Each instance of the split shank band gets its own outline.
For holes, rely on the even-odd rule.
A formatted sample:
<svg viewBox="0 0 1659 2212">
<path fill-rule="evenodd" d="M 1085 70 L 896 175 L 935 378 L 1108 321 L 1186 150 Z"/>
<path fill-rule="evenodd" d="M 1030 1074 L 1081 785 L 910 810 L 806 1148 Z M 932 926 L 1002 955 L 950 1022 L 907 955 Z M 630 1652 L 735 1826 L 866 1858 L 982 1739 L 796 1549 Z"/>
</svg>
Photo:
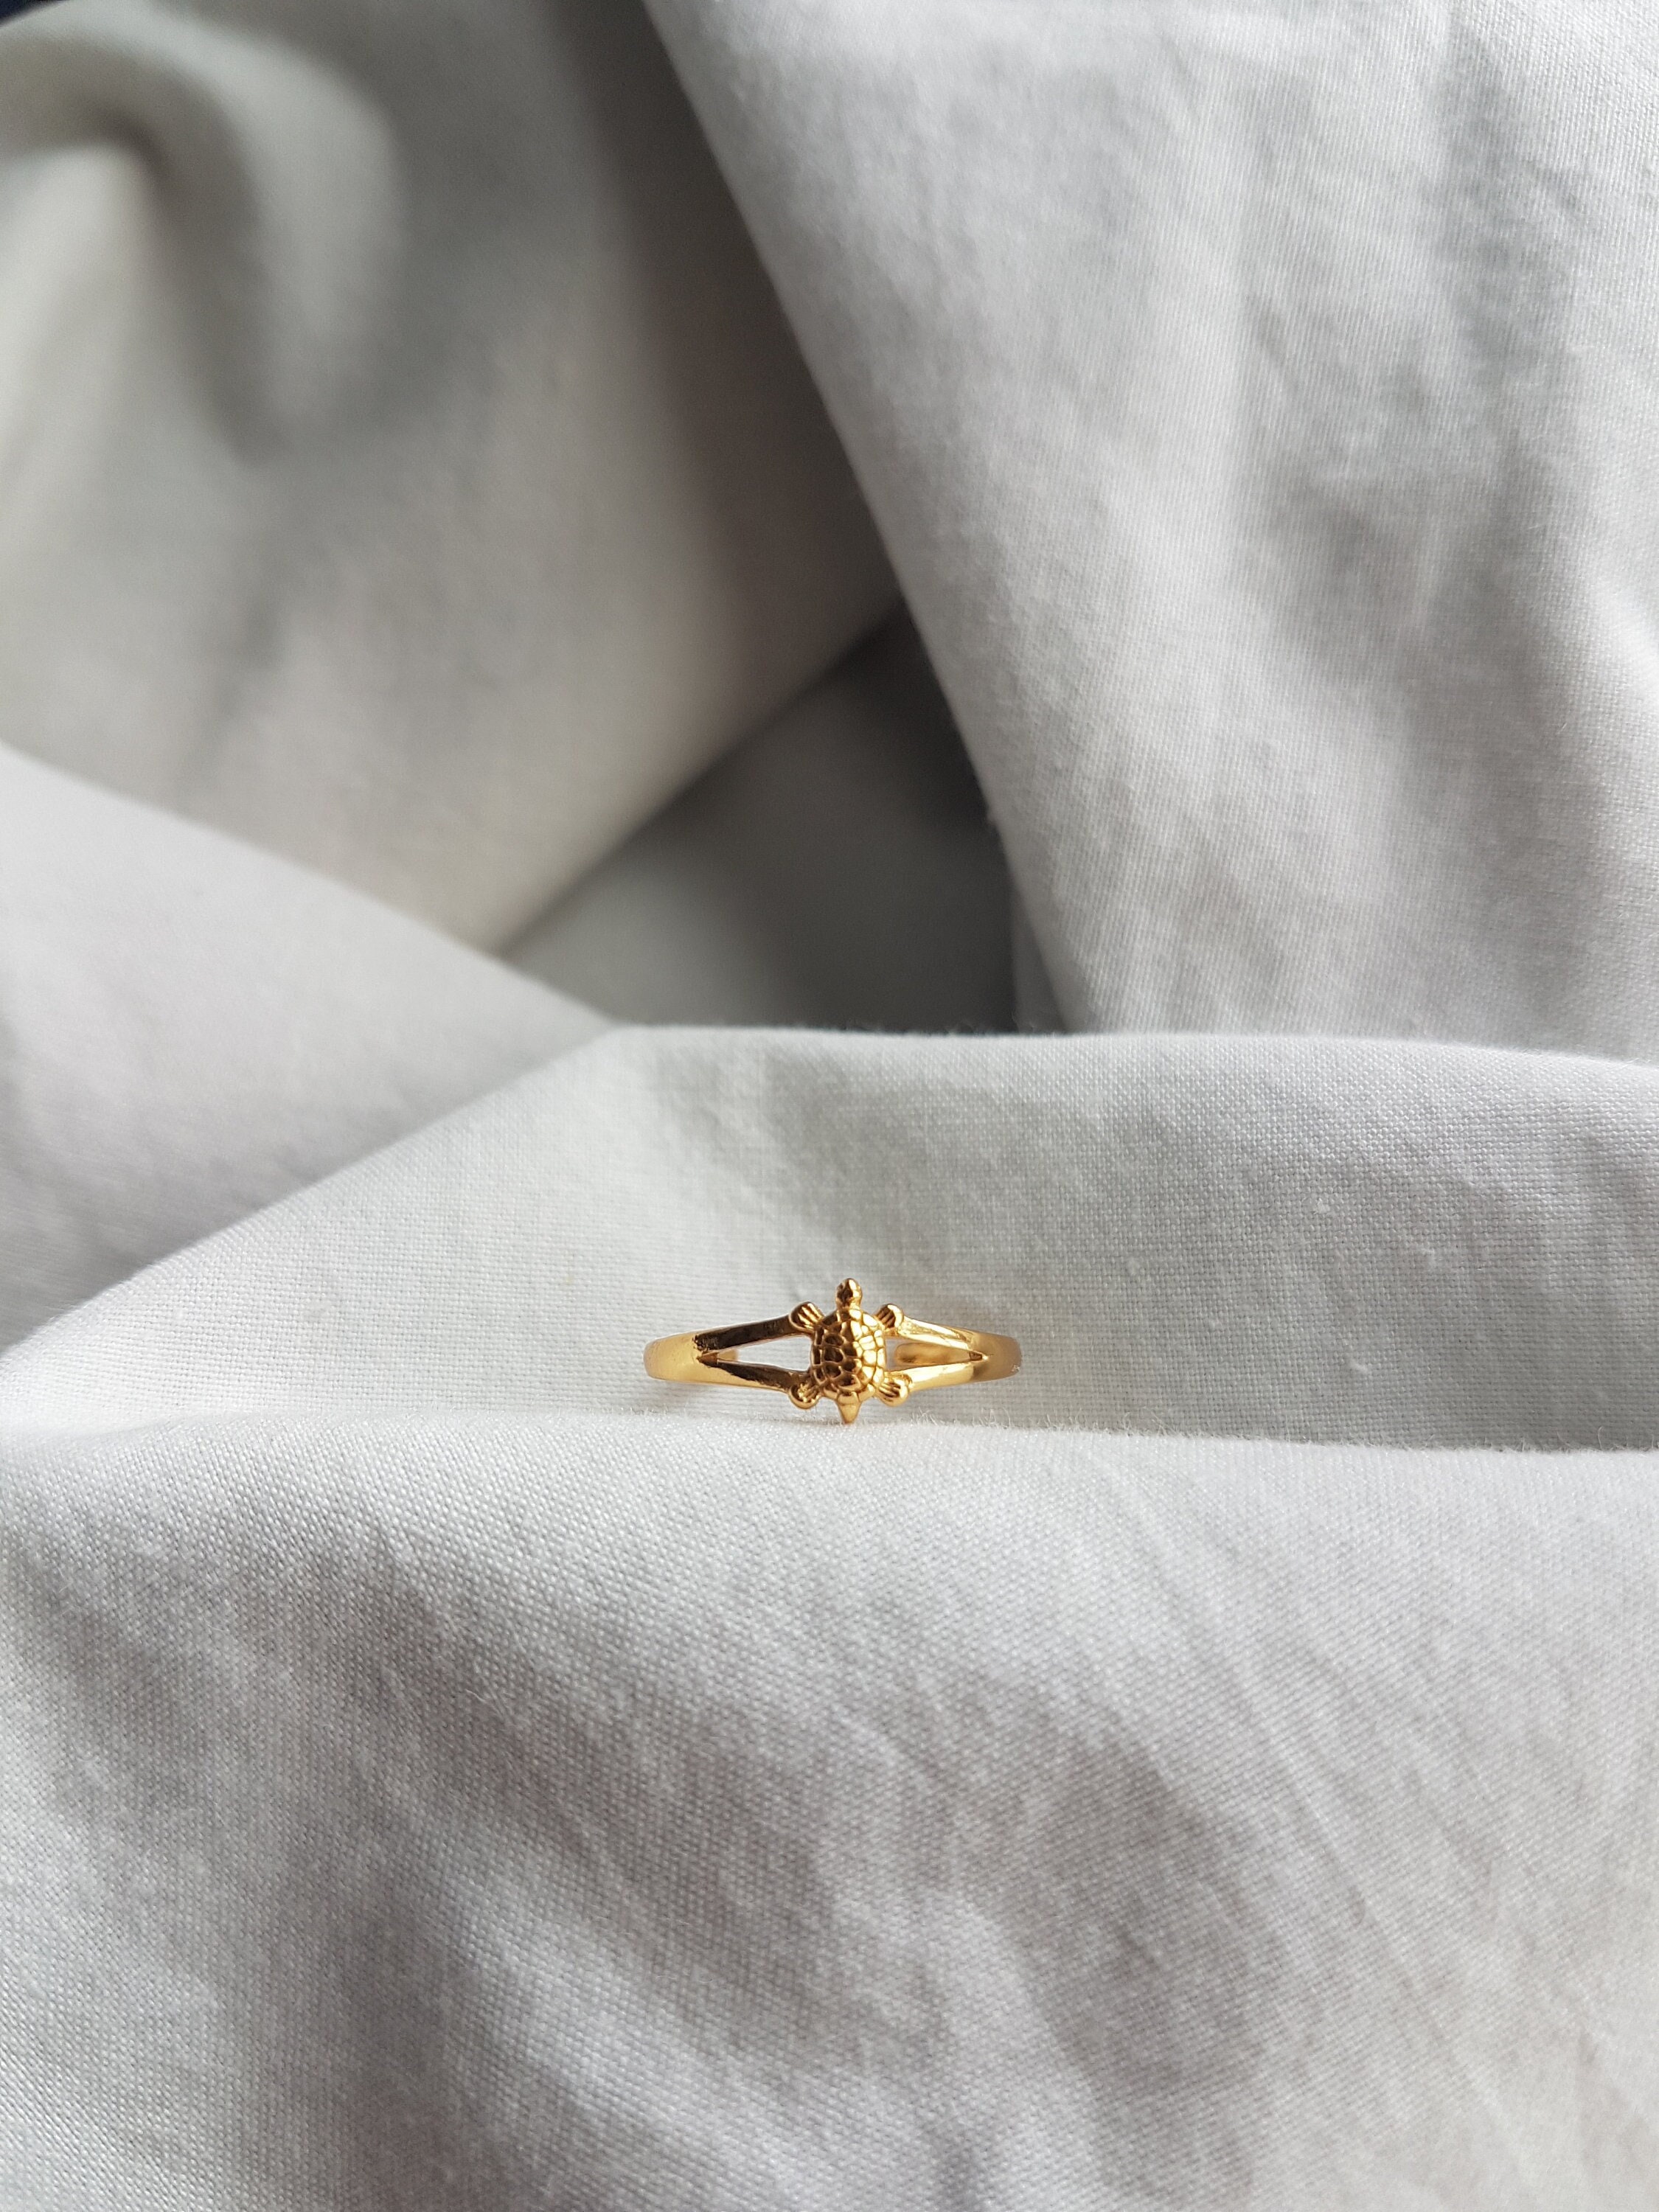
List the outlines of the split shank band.
<svg viewBox="0 0 1659 2212">
<path fill-rule="evenodd" d="M 866 1312 L 858 1282 L 849 1278 L 840 1285 L 835 1306 L 828 1314 L 806 1303 L 786 1316 L 758 1322 L 666 1337 L 647 1345 L 644 1357 L 647 1374 L 664 1382 L 723 1384 L 783 1392 L 799 1408 L 832 1401 L 844 1421 L 852 1422 L 868 1399 L 899 1405 L 915 1390 L 1006 1378 L 1020 1369 L 1020 1347 L 1013 1338 L 976 1330 L 953 1328 L 915 1321 L 890 1304 Z M 750 1363 L 733 1357 L 749 1346 L 804 1335 L 812 1343 L 810 1363 L 805 1370 Z"/>
</svg>

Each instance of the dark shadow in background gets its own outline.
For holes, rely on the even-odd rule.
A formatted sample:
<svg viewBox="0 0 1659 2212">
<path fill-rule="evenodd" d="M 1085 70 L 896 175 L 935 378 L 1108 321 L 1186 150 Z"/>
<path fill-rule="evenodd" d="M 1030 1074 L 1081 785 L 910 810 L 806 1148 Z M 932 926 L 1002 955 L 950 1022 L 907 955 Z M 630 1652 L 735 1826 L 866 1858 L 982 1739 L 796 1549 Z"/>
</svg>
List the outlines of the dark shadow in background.
<svg viewBox="0 0 1659 2212">
<path fill-rule="evenodd" d="M 507 956 L 544 980 L 625 1020 L 994 1033 L 1015 1026 L 1012 893 L 1000 847 L 960 737 L 913 623 L 899 613 L 782 715 L 735 748 L 546 913 Z"/>
</svg>

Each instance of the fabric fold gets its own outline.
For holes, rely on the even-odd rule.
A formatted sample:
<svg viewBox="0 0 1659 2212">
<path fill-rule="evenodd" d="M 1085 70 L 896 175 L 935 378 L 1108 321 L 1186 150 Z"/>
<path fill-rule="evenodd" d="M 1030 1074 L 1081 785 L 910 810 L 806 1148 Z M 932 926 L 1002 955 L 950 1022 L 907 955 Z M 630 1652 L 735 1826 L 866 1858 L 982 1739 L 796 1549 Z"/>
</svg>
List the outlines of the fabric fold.
<svg viewBox="0 0 1659 2212">
<path fill-rule="evenodd" d="M 0 1628 L 8 1672 L 0 1918 L 9 1991 L 51 1990 L 26 2039 L 0 2038 L 7 2184 L 19 2203 L 502 2206 L 866 2208 L 975 2203 L 1006 2212 L 1224 2203 L 1273 2212 L 1455 2203 L 1465 2212 L 1638 2212 L 1659 2176 L 1650 1860 L 1659 1768 L 1630 1716 L 1651 1705 L 1655 1467 L 1649 1455 L 1409 1454 L 861 1423 L 858 1431 L 586 1416 L 325 1419 L 270 1412 L 7 1445 Z"/>
<path fill-rule="evenodd" d="M 23 2212 L 111 2208 L 1104 2212 L 1634 2212 L 1659 2200 L 1659 962 L 1651 26 L 1633 7 L 1166 0 L 652 0 L 672 62 L 630 0 L 62 0 L 0 36 L 0 2201 Z M 905 592 L 1012 858 L 1020 1010 L 1079 1033 L 1006 1037 L 614 1025 L 476 948 L 567 973 L 643 919 L 634 972 L 730 942 L 743 1011 L 850 1020 L 906 1000 L 902 962 L 1006 955 L 1004 882 L 927 680 L 811 690 Z M 860 1420 L 647 1378 L 646 1340 L 823 1301 L 850 1269 L 873 1299 L 1023 1340 L 1020 1375 Z M 672 796 L 765 725 L 732 762 L 732 812 L 697 846 Z M 799 799 L 793 842 L 745 871 L 720 859 Z"/>
<path fill-rule="evenodd" d="M 586 1008 L 336 883 L 0 749 L 0 1343 L 13 1340 L 147 1263 L 259 1209 L 599 1032 L 605 1024 Z"/>
<path fill-rule="evenodd" d="M 68 0 L 6 27 L 0 63 L 0 274 L 9 305 L 0 353 L 0 696 L 7 744 L 314 866 L 480 945 L 500 945 L 725 750 L 819 677 L 893 605 L 891 573 L 787 328 L 649 24 L 636 8 L 426 0 L 400 36 L 381 39 L 327 0 L 276 9 L 143 0 Z"/>
<path fill-rule="evenodd" d="M 653 0 L 651 3 L 855 465 L 986 787 L 1061 1008 L 1072 1027 L 1362 1033 L 1659 1058 L 1659 692 L 1651 647 L 1658 449 L 1649 158 L 1651 27 L 1618 0 L 1573 10 L 1421 4 L 1048 7 L 931 0 L 895 9 L 858 0 Z"/>
<path fill-rule="evenodd" d="M 650 1382 L 640 1354 L 653 1336 L 759 1319 L 829 1293 L 843 1273 L 928 1319 L 1012 1333 L 1026 1346 L 1023 1373 L 992 1387 L 937 1394 L 897 1418 L 1018 1429 L 1061 1426 L 1430 1446 L 1654 1448 L 1659 1422 L 1659 1079 L 1644 1067 L 1460 1048 L 1298 1039 L 930 1039 L 620 1029 L 145 1273 L 41 1333 L 0 1364 L 0 1419 L 76 1430 L 295 1408 L 640 1411 L 671 1423 L 732 1416 L 729 1395 Z M 757 1397 L 763 1427 L 801 1419 Z"/>
</svg>

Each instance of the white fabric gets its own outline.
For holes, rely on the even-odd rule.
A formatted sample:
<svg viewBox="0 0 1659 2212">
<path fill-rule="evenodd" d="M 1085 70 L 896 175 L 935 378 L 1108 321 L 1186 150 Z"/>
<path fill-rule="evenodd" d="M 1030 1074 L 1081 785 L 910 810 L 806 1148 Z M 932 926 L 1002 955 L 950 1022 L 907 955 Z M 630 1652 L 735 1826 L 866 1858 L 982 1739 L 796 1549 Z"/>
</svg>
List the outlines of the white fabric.
<svg viewBox="0 0 1659 2212">
<path fill-rule="evenodd" d="M 0 1233 L 8 1328 L 58 1314 L 0 1363 L 0 2203 L 21 2207 L 1255 2207 L 1255 2212 L 1650 2207 L 1659 2197 L 1659 1183 L 1649 553 L 1654 276 L 1644 104 L 1659 34 L 1636 9 L 931 0 L 659 0 L 659 27 L 801 341 L 802 371 L 665 64 L 625 0 L 65 0 L 0 35 Z M 611 1025 L 454 936 L 617 994 L 703 959 L 765 878 L 737 824 L 777 819 L 773 763 L 811 767 L 796 877 L 737 934 L 772 1018 L 892 1018 L 859 979 L 964 896 L 1003 897 L 982 840 L 898 836 L 907 718 L 830 683 L 732 756 L 729 795 L 646 817 L 885 614 L 893 587 L 805 373 L 827 400 L 988 793 L 1017 878 L 1024 1018 L 1050 980 L 1073 1036 L 960 1037 Z M 1023 1337 L 1019 1378 L 841 1424 L 643 1377 L 642 1339 L 822 1299 L 850 1267 L 875 1297 Z M 609 979 L 586 912 L 639 933 Z"/>
<path fill-rule="evenodd" d="M 7 1231 L 0 1298 L 0 1342 L 7 1342 L 121 1277 L 386 1142 L 603 1028 L 593 1013 L 344 888 L 244 846 L 0 750 L 0 1218 Z"/>
<path fill-rule="evenodd" d="M 795 1424 L 722 1391 L 671 1392 L 643 1375 L 638 1347 L 676 1330 L 781 1313 L 856 1255 L 869 1289 L 931 1319 L 1006 1327 L 1030 1346 L 1018 1378 L 918 1401 L 910 1420 L 1540 1449 L 1652 1445 L 1659 1425 L 1659 1070 L 1472 1048 L 1237 1038 L 900 1039 L 623 1028 L 562 1054 L 548 1067 L 116 1289 L 11 1354 L 3 1403 L 20 1422 L 91 1431 L 190 1417 L 372 1406 L 632 1413 L 671 1423 L 750 1416 L 786 1454 Z"/>
<path fill-rule="evenodd" d="M 1255 10 L 1185 0 L 1044 6 L 1033 0 L 653 0 L 853 455 L 996 811 L 1059 1001 L 1073 1025 L 1363 1031 L 1634 1055 L 1659 1055 L 1659 669 L 1653 656 L 1659 433 L 1651 387 L 1659 328 L 1650 221 L 1651 11 L 1622 0 L 1558 9 L 1520 0 L 1296 0 Z"/>
<path fill-rule="evenodd" d="M 8 489 L 0 533 L 0 734 L 21 748 L 309 861 L 482 944 L 501 942 L 726 744 L 832 661 L 891 598 L 885 562 L 781 318 L 649 29 L 632 9 L 538 9 L 424 0 L 417 16 L 336 3 L 193 9 L 78 0 L 9 26 L 0 84 L 0 143 L 10 154 L 0 239 L 0 441 Z"/>
<path fill-rule="evenodd" d="M 9 1702 L 0 1927 L 7 1954 L 6 2185 L 23 2206 L 780 2205 L 1641 2207 L 1653 2203 L 1653 1758 L 1632 1722 L 1652 1705 L 1654 1491 L 1643 1458 L 1405 1455 L 896 1424 L 842 1437 L 754 1421 L 519 1420 L 398 1409 L 327 1420 L 295 1413 L 12 1443 L 8 1464 Z"/>
<path fill-rule="evenodd" d="M 651 1022 L 789 1023 L 922 1030 L 1001 1030 L 1014 1025 L 1014 912 L 1003 858 L 953 724 L 911 625 L 896 617 L 823 680 L 732 752 L 550 908 L 507 952 L 514 964 L 622 1018 Z M 848 960 L 845 915 L 864 957 Z"/>
</svg>

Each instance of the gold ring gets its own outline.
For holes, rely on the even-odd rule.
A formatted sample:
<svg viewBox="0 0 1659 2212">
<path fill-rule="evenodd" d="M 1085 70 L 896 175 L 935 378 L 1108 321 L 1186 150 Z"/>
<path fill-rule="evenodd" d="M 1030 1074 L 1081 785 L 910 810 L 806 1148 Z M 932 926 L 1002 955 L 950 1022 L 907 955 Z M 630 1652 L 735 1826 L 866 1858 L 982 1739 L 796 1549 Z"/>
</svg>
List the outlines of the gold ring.
<svg viewBox="0 0 1659 2212">
<path fill-rule="evenodd" d="M 751 1324 L 665 1337 L 646 1346 L 645 1369 L 653 1378 L 674 1382 L 726 1384 L 782 1391 L 799 1407 L 808 1408 L 824 1400 L 834 1401 L 843 1422 L 854 1422 L 866 1399 L 900 1405 L 914 1390 L 1006 1378 L 1018 1372 L 1021 1364 L 1020 1346 L 1012 1337 L 922 1323 L 889 1304 L 871 1313 L 863 1309 L 861 1286 L 850 1277 L 838 1287 L 835 1309 L 827 1316 L 810 1302 L 797 1305 L 787 1316 Z M 728 1356 L 743 1346 L 793 1336 L 808 1337 L 812 1347 L 805 1370 L 739 1362 Z"/>
</svg>

